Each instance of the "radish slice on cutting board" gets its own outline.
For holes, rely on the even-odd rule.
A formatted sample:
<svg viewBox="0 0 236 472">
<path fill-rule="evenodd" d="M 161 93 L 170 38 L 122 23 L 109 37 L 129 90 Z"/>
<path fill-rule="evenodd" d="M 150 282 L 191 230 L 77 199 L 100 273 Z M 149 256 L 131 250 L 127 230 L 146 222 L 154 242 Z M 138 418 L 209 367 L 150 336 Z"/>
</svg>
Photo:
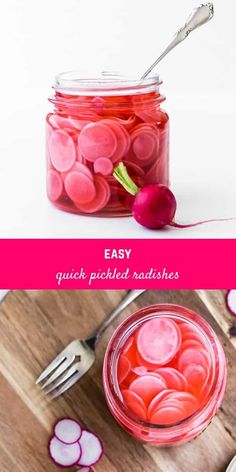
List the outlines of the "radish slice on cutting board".
<svg viewBox="0 0 236 472">
<path fill-rule="evenodd" d="M 87 430 L 82 429 L 79 423 L 73 419 L 65 417 L 58 420 L 55 424 L 53 430 L 53 436 L 50 440 L 48 446 L 49 455 L 53 462 L 57 465 L 64 468 L 75 466 L 78 466 L 77 472 L 93 472 L 91 466 L 99 462 L 103 454 L 103 445 L 97 435 Z"/>
<path fill-rule="evenodd" d="M 54 429 L 54 435 L 62 442 L 66 444 L 72 444 L 78 441 L 80 438 L 82 434 L 82 430 L 80 426 L 77 421 L 74 420 L 69 418 L 62 418 L 55 424 Z"/>
<path fill-rule="evenodd" d="M 78 463 L 82 454 L 82 449 L 78 441 L 72 444 L 66 444 L 61 441 L 55 436 L 50 440 L 49 447 L 49 453 L 51 458 L 56 465 L 63 467 L 70 467 Z"/>
<path fill-rule="evenodd" d="M 236 290 L 229 290 L 226 296 L 226 303 L 229 310 L 235 317 L 236 315 Z"/>
<path fill-rule="evenodd" d="M 91 466 L 97 463 L 101 458 L 103 454 L 103 446 L 99 438 L 94 434 L 89 431 L 85 430 L 83 430 L 79 443 L 81 448 L 82 453 L 77 463 L 82 466 Z"/>
</svg>

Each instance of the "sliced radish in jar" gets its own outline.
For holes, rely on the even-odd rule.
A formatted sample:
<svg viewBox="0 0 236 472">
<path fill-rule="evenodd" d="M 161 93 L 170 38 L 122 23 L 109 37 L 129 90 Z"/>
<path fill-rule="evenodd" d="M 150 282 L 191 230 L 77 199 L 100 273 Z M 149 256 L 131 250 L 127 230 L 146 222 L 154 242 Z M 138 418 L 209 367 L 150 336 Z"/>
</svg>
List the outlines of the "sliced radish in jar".
<svg viewBox="0 0 236 472">
<path fill-rule="evenodd" d="M 181 335 L 177 324 L 171 320 L 164 318 L 157 319 L 154 319 L 146 322 L 140 329 L 137 336 L 137 347 L 140 354 L 143 359 L 148 362 L 160 366 L 166 364 L 172 360 L 180 348 L 181 340 Z"/>
<path fill-rule="evenodd" d="M 139 418 L 144 421 L 146 421 L 147 417 L 147 413 L 146 406 L 144 402 L 141 397 L 134 392 L 133 392 L 129 390 L 122 390 L 122 395 L 125 402 L 128 408 Z"/>
<path fill-rule="evenodd" d="M 164 425 L 170 425 L 176 423 L 177 423 L 185 418 L 185 415 L 182 408 L 180 407 L 168 406 L 170 407 L 165 406 L 167 407 L 160 408 L 155 411 L 152 415 L 150 419 L 151 423 L 155 424 Z"/>
<path fill-rule="evenodd" d="M 146 367 L 144 366 L 139 366 L 135 367 L 133 370 L 132 368 L 133 373 L 137 375 L 137 376 L 141 376 L 147 374 L 148 372 Z"/>
<path fill-rule="evenodd" d="M 47 174 L 47 193 L 50 200 L 55 201 L 59 199 L 63 191 L 63 183 L 61 178 L 59 174 L 55 171 L 51 169 L 50 169 Z"/>
<path fill-rule="evenodd" d="M 132 148 L 134 153 L 138 160 L 145 161 L 149 161 L 152 157 L 155 152 L 157 148 L 157 143 L 158 143 L 156 134 L 150 130 L 146 129 L 148 128 L 144 128 L 138 132 L 136 132 L 132 133 Z"/>
<path fill-rule="evenodd" d="M 99 211 L 103 209 L 107 204 L 109 200 L 111 195 L 111 191 L 109 185 L 103 177 L 101 176 L 96 175 L 94 178 L 94 183 L 96 191 L 95 197 L 88 203 L 84 204 L 82 204 L 75 202 L 75 204 L 82 212 L 87 213 L 94 213 Z"/>
<path fill-rule="evenodd" d="M 173 392 L 174 392 L 174 390 L 168 389 L 169 390 L 164 390 L 156 395 L 152 400 L 149 405 L 148 410 L 148 418 L 150 418 L 155 410 L 156 410 L 161 401 L 168 397 L 169 394 Z"/>
<path fill-rule="evenodd" d="M 202 365 L 208 367 L 209 363 L 208 353 L 202 349 L 203 350 L 199 350 L 189 348 L 187 349 L 181 353 L 178 362 L 178 367 L 181 372 L 183 372 L 185 368 L 189 365 L 196 364 Z"/>
<path fill-rule="evenodd" d="M 226 297 L 226 302 L 229 310 L 235 317 L 236 315 L 236 290 L 229 290 Z"/>
<path fill-rule="evenodd" d="M 69 172 L 65 180 L 65 189 L 70 199 L 78 204 L 87 204 L 95 198 L 96 193 L 95 186 L 93 182 L 90 177 L 89 177 L 83 173 L 79 172 Z"/>
<path fill-rule="evenodd" d="M 96 160 L 94 164 L 94 172 L 96 173 L 100 173 L 103 175 L 107 176 L 112 174 L 113 170 L 113 165 L 111 160 L 107 158 L 100 158 Z"/>
<path fill-rule="evenodd" d="M 81 457 L 82 449 L 78 441 L 72 444 L 66 444 L 61 441 L 54 436 L 49 443 L 49 453 L 51 458 L 55 464 L 64 467 L 70 467 L 78 463 Z"/>
<path fill-rule="evenodd" d="M 49 142 L 49 150 L 51 158 L 51 161 L 56 170 L 61 172 L 65 172 L 69 170 L 73 165 L 76 159 L 76 153 L 75 146 L 73 140 L 68 133 L 62 130 L 55 130 L 51 135 Z"/>
<path fill-rule="evenodd" d="M 78 139 L 78 144 L 81 151 L 83 155 L 88 161 L 95 162 L 97 158 L 105 157 L 109 158 L 113 155 L 117 148 L 117 141 L 116 136 L 113 130 L 109 127 L 101 122 L 91 123 L 82 129 Z"/>
<path fill-rule="evenodd" d="M 135 393 L 143 400 L 146 405 L 148 405 L 155 396 L 161 391 L 167 388 L 167 386 L 165 382 L 158 378 L 154 376 L 150 373 L 137 378 L 131 384 L 129 388 L 130 391 Z"/>
<path fill-rule="evenodd" d="M 70 444 L 74 443 L 78 441 L 82 433 L 82 430 L 79 424 L 74 420 L 67 418 L 63 418 L 56 423 L 54 427 L 54 435 L 62 442 L 66 444 Z"/>
<path fill-rule="evenodd" d="M 75 130 L 75 127 L 72 122 L 68 118 L 62 117 L 58 115 L 51 115 L 49 118 L 49 123 L 55 128 L 61 129 L 63 130 L 66 128 L 70 129 Z"/>
<path fill-rule="evenodd" d="M 91 171 L 85 165 L 81 163 L 76 161 L 70 170 L 66 172 L 62 172 L 61 175 L 61 176 L 64 182 L 65 180 L 65 179 L 70 172 L 78 172 L 83 174 L 90 178 L 92 181 L 93 179 L 93 175 Z"/>
<path fill-rule="evenodd" d="M 82 434 L 79 441 L 82 453 L 81 456 L 78 461 L 78 465 L 85 466 L 91 466 L 97 463 L 101 458 L 103 454 L 103 446 L 99 438 L 94 434 L 89 431 L 85 430 L 83 430 Z"/>
<path fill-rule="evenodd" d="M 203 389 L 204 385 L 208 378 L 208 370 L 204 367 L 202 365 L 194 364 L 190 364 L 192 365 L 187 365 L 184 369 L 183 373 L 189 384 L 195 388 Z"/>
<path fill-rule="evenodd" d="M 187 349 L 188 348 L 201 349 L 203 348 L 203 344 L 200 343 L 200 342 L 193 339 L 188 339 L 190 340 L 184 340 L 182 343 L 181 347 L 181 351 L 183 351 Z"/>
<path fill-rule="evenodd" d="M 173 368 L 169 367 L 165 367 L 155 370 L 155 372 L 159 374 L 163 377 L 166 382 L 169 389 L 173 389 L 179 391 L 184 391 L 188 389 L 188 385 L 186 380 L 183 374 L 177 370 Z"/>
<path fill-rule="evenodd" d="M 125 355 L 121 355 L 119 359 L 118 366 L 118 378 L 120 383 L 122 383 L 126 378 L 129 374 L 131 370 L 131 364 L 129 360 Z"/>
<path fill-rule="evenodd" d="M 116 137 L 117 141 L 117 146 L 110 158 L 113 162 L 117 162 L 119 160 L 128 152 L 130 145 L 130 137 L 126 129 L 114 121 L 110 119 L 107 119 L 102 121 L 102 123 L 108 126 L 114 133 Z"/>
</svg>

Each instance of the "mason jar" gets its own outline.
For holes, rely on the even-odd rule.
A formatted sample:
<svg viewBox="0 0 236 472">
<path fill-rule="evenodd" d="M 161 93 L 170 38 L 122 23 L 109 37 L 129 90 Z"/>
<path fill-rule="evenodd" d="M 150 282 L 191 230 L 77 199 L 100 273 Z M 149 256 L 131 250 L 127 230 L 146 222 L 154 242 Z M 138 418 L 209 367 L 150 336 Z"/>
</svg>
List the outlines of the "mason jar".
<svg viewBox="0 0 236 472">
<path fill-rule="evenodd" d="M 227 371 L 224 352 L 217 336 L 207 321 L 198 314 L 188 308 L 176 305 L 163 304 L 144 307 L 133 314 L 116 329 L 108 345 L 105 356 L 103 370 L 103 383 L 105 396 L 110 412 L 123 429 L 138 440 L 158 446 L 175 446 L 192 440 L 205 430 L 220 407 L 225 391 Z M 200 339 L 209 360 L 209 376 L 201 394 L 201 400 L 196 411 L 185 419 L 173 424 L 153 424 L 135 415 L 124 401 L 118 379 L 118 362 L 124 348 L 131 336 L 135 337 L 138 330 L 148 321 L 159 318 L 171 320 L 178 324 L 186 323 L 185 331 L 194 330 L 193 343 Z M 174 358 L 170 365 L 175 365 Z"/>
<path fill-rule="evenodd" d="M 113 172 L 120 162 L 124 163 L 130 176 L 139 188 L 148 183 L 159 183 L 169 186 L 169 119 L 167 114 L 160 106 L 165 99 L 160 92 L 161 81 L 157 75 L 142 81 L 103 72 L 98 79 L 84 78 L 77 72 L 68 72 L 57 75 L 54 87 L 54 95 L 48 99 L 55 108 L 46 116 L 47 192 L 49 200 L 59 209 L 83 215 L 119 217 L 131 214 L 130 208 L 132 198 L 114 177 Z"/>
</svg>

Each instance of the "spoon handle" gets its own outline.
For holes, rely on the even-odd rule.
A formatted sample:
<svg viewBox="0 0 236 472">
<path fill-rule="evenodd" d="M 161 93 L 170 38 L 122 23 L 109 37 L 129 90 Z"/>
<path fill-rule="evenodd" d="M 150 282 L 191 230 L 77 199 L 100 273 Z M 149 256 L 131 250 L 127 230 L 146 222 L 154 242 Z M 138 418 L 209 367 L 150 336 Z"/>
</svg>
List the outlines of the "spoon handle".
<svg viewBox="0 0 236 472">
<path fill-rule="evenodd" d="M 186 23 L 176 34 L 171 42 L 168 46 L 153 64 L 149 68 L 143 75 L 141 78 L 141 80 L 145 79 L 162 59 L 173 49 L 180 43 L 186 39 L 191 32 L 209 21 L 213 18 L 214 14 L 214 7 L 212 3 L 207 3 L 201 5 L 195 9 L 193 11 Z"/>
</svg>

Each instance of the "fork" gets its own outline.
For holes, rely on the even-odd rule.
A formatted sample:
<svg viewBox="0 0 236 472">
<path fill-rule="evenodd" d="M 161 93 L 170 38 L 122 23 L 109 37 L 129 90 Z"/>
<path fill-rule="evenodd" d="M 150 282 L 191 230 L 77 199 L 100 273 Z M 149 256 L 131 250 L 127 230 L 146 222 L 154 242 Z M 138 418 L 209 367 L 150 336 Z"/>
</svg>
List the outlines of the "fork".
<svg viewBox="0 0 236 472">
<path fill-rule="evenodd" d="M 57 356 L 54 359 L 40 375 L 35 382 L 37 384 L 41 384 L 41 388 L 45 391 L 46 394 L 51 394 L 51 398 L 55 399 L 64 393 L 69 389 L 87 373 L 94 363 L 96 358 L 95 349 L 98 342 L 105 331 L 118 316 L 128 305 L 147 290 L 130 290 L 126 296 L 102 323 L 92 335 L 85 339 L 78 339 L 73 341 Z"/>
</svg>

